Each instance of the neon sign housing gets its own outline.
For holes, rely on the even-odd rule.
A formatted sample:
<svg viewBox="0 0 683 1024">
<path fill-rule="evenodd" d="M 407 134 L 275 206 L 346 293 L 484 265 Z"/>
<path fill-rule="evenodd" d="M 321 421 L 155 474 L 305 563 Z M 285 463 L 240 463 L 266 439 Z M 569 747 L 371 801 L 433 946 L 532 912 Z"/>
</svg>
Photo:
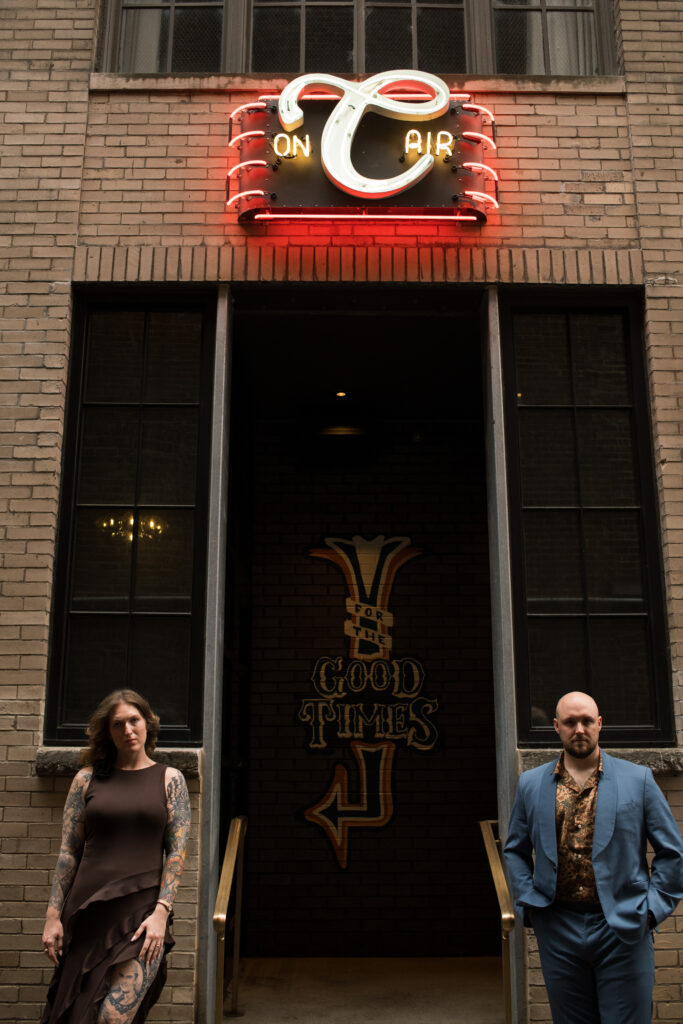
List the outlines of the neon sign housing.
<svg viewBox="0 0 683 1024">
<path fill-rule="evenodd" d="M 328 220 L 382 219 L 485 223 L 490 210 L 497 210 L 498 175 L 489 162 L 495 154 L 495 122 L 490 110 L 472 102 L 469 94 L 453 93 L 435 76 L 417 71 L 384 72 L 359 83 L 323 74 L 302 75 L 288 84 L 279 95 L 265 95 L 236 109 L 230 118 L 229 152 L 237 157 L 227 176 L 226 202 L 243 224 L 295 219 Z"/>
</svg>

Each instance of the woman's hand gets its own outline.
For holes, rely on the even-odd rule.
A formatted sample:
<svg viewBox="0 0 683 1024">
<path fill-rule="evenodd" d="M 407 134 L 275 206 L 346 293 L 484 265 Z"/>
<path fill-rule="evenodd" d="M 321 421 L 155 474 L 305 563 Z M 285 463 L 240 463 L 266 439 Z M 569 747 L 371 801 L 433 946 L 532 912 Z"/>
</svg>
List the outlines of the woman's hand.
<svg viewBox="0 0 683 1024">
<path fill-rule="evenodd" d="M 146 936 L 138 958 L 148 964 L 158 959 L 163 952 L 168 914 L 162 905 L 157 905 L 152 914 L 145 918 L 131 939 L 134 943 L 146 931 Z"/>
<path fill-rule="evenodd" d="M 53 962 L 57 966 L 59 962 L 58 958 L 61 955 L 63 943 L 63 927 L 60 918 L 54 912 L 48 911 L 45 925 L 42 937 L 43 950 Z"/>
</svg>

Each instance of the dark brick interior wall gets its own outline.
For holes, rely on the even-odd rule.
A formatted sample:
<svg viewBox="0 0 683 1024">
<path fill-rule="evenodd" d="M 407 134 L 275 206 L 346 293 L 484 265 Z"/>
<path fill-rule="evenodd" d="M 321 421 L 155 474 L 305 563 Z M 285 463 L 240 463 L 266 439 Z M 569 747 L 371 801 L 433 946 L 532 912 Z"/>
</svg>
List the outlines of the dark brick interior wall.
<svg viewBox="0 0 683 1024">
<path fill-rule="evenodd" d="M 473 319 L 462 337 L 445 320 L 430 357 L 453 382 L 449 389 L 434 375 L 415 371 L 421 350 L 361 322 L 332 318 L 318 335 L 325 339 L 325 357 L 314 355 L 306 368 L 293 355 L 291 373 L 278 362 L 257 318 L 243 318 L 237 340 L 246 353 L 236 385 L 252 391 L 251 480 L 236 491 L 248 504 L 251 523 L 251 632 L 249 717 L 246 951 L 252 955 L 482 955 L 497 952 L 497 914 L 477 822 L 496 815 L 496 797 L 485 483 L 478 338 Z M 358 799 L 358 769 L 348 745 L 329 727 L 325 750 L 307 749 L 311 728 L 297 718 L 301 700 L 316 696 L 310 678 L 317 657 L 348 657 L 348 641 L 343 632 L 347 588 L 339 568 L 308 553 L 327 538 L 407 535 L 423 553 L 398 570 L 389 604 L 394 617 L 392 658 L 418 658 L 427 673 L 421 695 L 439 701 L 432 717 L 440 736 L 434 750 L 422 752 L 397 741 L 393 773 L 394 818 L 384 828 L 350 829 L 348 867 L 342 870 L 322 829 L 304 819 L 303 812 L 325 795 L 337 763 L 348 768 L 350 800 Z M 311 391 L 317 386 L 317 370 L 343 365 L 362 394 L 353 411 L 367 433 L 358 437 L 322 437 L 318 432 L 326 414 L 319 402 L 306 403 L 295 381 L 308 372 Z M 369 336 L 392 363 L 391 373 L 362 387 Z M 295 346 L 307 329 L 305 319 L 278 330 L 278 345 Z M 276 391 L 290 387 L 295 408 L 263 397 Z M 404 395 L 391 419 L 388 389 Z M 404 399 L 414 386 L 422 392 L 414 409 Z M 379 696 L 369 691 L 353 698 L 371 705 Z"/>
</svg>

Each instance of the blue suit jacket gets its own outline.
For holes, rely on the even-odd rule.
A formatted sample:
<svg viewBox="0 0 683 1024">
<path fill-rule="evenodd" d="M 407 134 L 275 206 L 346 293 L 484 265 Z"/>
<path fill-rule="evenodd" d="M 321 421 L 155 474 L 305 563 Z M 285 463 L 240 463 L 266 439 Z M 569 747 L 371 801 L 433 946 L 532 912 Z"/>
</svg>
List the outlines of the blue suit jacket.
<svg viewBox="0 0 683 1024">
<path fill-rule="evenodd" d="M 609 755 L 602 751 L 603 772 L 598 785 L 592 861 L 600 902 L 607 922 L 623 941 L 633 944 L 646 933 L 648 911 L 652 911 L 657 924 L 670 914 L 683 894 L 683 841 L 667 802 L 648 768 Z M 517 911 L 523 918 L 527 908 L 550 906 L 555 896 L 557 873 L 557 853 L 555 806 L 557 776 L 553 773 L 557 761 L 522 773 L 512 811 L 504 853 Z M 646 859 L 647 839 L 655 851 L 651 872 Z"/>
</svg>

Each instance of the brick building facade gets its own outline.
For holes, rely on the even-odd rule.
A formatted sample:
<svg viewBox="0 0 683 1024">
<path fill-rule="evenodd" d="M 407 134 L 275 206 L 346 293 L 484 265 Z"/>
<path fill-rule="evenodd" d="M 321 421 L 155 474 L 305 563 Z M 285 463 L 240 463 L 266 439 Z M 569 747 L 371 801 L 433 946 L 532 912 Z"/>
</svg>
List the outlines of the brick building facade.
<svg viewBox="0 0 683 1024">
<path fill-rule="evenodd" d="M 383 739 L 395 754 L 392 893 L 432 850 L 460 841 L 467 872 L 477 871 L 467 823 L 508 813 L 518 770 L 551 756 L 547 716 L 555 683 L 548 652 L 559 636 L 565 664 L 574 665 L 571 628 L 538 641 L 536 620 L 559 596 L 528 556 L 534 535 L 529 510 L 545 509 L 545 537 L 574 536 L 550 512 L 569 501 L 523 498 L 534 485 L 513 384 L 526 380 L 523 345 L 533 336 L 544 351 L 554 330 L 570 345 L 574 388 L 583 336 L 627 352 L 615 378 L 628 381 L 628 396 L 571 402 L 584 487 L 605 435 L 582 431 L 581 409 L 598 405 L 605 416 L 632 415 L 634 447 L 613 456 L 636 463 L 632 498 L 580 502 L 583 551 L 590 548 L 591 515 L 605 507 L 648 568 L 625 568 L 626 583 L 592 591 L 592 564 L 556 566 L 552 578 L 583 579 L 583 598 L 561 594 L 569 617 L 584 599 L 589 672 L 612 732 L 604 745 L 650 763 L 682 827 L 683 304 L 681 255 L 683 170 L 683 5 L 680 0 L 614 0 L 609 75 L 445 74 L 445 82 L 495 112 L 500 206 L 480 225 L 305 221 L 245 227 L 226 203 L 229 116 L 236 107 L 281 90 L 294 74 L 123 74 L 105 54 L 113 14 L 104 3 L 5 0 L 0 19 L 7 50 L 1 65 L 2 164 L 0 253 L 3 417 L 0 610 L 2 685 L 0 1016 L 8 1021 L 38 1019 L 48 977 L 39 939 L 83 708 L 95 702 L 118 654 L 114 632 L 101 641 L 102 664 L 80 636 L 127 608 L 121 665 L 163 707 L 169 682 L 164 755 L 187 771 L 196 824 L 177 911 L 176 946 L 168 987 L 150 1020 L 205 1021 L 212 1002 L 211 916 L 226 820 L 246 810 L 254 838 L 246 877 L 256 921 L 268 917 L 256 891 L 276 899 L 301 884 L 299 871 L 327 886 L 339 917 L 373 906 L 397 941 L 389 952 L 407 956 L 377 881 L 387 871 L 380 831 L 351 834 L 345 867 L 305 807 L 323 792 L 337 757 L 354 772 L 349 741 Z M 383 703 L 389 677 L 354 675 L 326 749 L 315 746 L 309 700 L 319 657 L 348 662 L 343 573 L 312 551 L 351 535 L 407 538 L 421 553 L 395 573 L 392 671 L 417 671 L 394 692 L 430 702 L 412 735 L 396 705 Z M 124 599 L 114 583 L 95 592 L 89 581 L 104 549 L 78 515 L 111 506 L 137 517 L 158 508 L 186 539 L 176 551 L 186 583 L 144 584 L 141 549 Z M 118 473 L 111 440 L 102 441 L 90 499 L 83 496 L 85 416 L 116 415 L 123 435 L 132 403 L 117 371 L 104 364 L 94 381 L 95 350 L 115 336 L 118 364 L 140 343 L 144 386 L 135 413 L 167 475 L 144 492 L 146 442 L 129 457 L 138 466 L 134 494 L 113 499 L 101 480 Z M 683 1020 L 683 915 L 665 922 L 656 942 L 655 1020 Z M 439 890 L 413 888 L 405 900 L 422 921 L 426 954 L 460 955 L 436 920 L 443 894 L 457 907 L 464 894 L 443 889 L 448 865 L 441 864 Z M 550 1020 L 533 941 L 518 937 L 518 1021 Z M 310 397 L 319 380 L 361 395 L 352 415 Z M 181 327 L 182 317 L 201 319 L 202 363 L 188 371 Z M 327 918 L 317 924 L 334 954 L 349 955 L 353 942 Z M 495 907 L 483 878 L 474 890 L 492 914 L 479 948 L 495 943 Z M 155 352 L 166 335 L 181 353 L 152 380 Z M 620 648 L 642 625 L 645 637 L 630 674 Z M 181 637 L 162 672 L 139 652 L 168 649 L 168 636 Z M 443 811 L 451 791 L 470 786 L 475 806 Z M 268 854 L 290 821 L 288 868 Z M 197 443 L 186 453 L 179 421 L 196 414 Z M 255 925 L 247 940 L 256 953 L 274 951 Z M 488 780 L 466 774 L 478 754 L 492 769 Z M 373 689 L 361 720 L 347 696 Z M 190 499 L 172 491 L 187 461 Z M 472 747 L 457 739 L 462 721 L 474 735 Z M 539 466 L 554 455 L 537 437 Z M 622 578 L 618 558 L 599 577 Z M 615 468 L 608 487 L 629 489 Z M 524 334 L 522 318 L 546 318 Z"/>
</svg>

